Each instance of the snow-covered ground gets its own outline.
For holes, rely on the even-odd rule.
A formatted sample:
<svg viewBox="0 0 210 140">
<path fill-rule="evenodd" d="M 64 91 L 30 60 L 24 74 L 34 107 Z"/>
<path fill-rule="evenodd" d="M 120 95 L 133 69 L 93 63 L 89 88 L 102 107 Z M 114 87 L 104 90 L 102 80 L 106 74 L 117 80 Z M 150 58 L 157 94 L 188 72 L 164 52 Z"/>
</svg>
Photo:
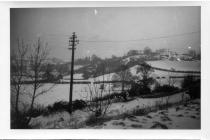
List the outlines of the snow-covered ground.
<svg viewBox="0 0 210 140">
<path fill-rule="evenodd" d="M 176 70 L 187 71 L 200 71 L 200 67 L 201 65 L 200 61 L 177 61 L 163 60 L 160 60 L 156 61 L 147 61 L 147 63 L 154 67 L 156 67 L 166 69 L 170 69 L 172 68 Z"/>
<path fill-rule="evenodd" d="M 136 98 L 136 99 L 128 102 L 114 103 L 109 107 L 106 117 L 113 118 L 108 120 L 100 124 L 96 125 L 86 125 L 86 122 L 91 115 L 91 112 L 86 110 L 80 110 L 76 111 L 71 115 L 66 112 L 60 112 L 48 115 L 49 116 L 40 116 L 31 119 L 30 124 L 31 128 L 99 128 L 112 129 L 116 128 L 118 129 L 137 128 L 141 128 L 145 129 L 150 128 L 167 128 L 196 129 L 200 129 L 200 100 L 195 100 L 188 103 L 186 105 L 182 104 L 170 107 L 169 109 L 163 110 L 159 110 L 155 112 L 151 112 L 145 115 L 141 115 L 133 114 L 134 110 L 157 106 L 159 104 L 165 104 L 166 102 L 171 103 L 177 103 L 183 100 L 189 99 L 189 96 L 183 93 L 172 95 L 168 97 L 157 98 L 149 99 Z M 125 117 L 118 118 L 118 119 L 114 118 L 123 114 L 130 114 Z"/>
<path fill-rule="evenodd" d="M 177 105 L 163 110 L 159 110 L 155 112 L 151 112 L 146 115 L 140 116 L 142 115 L 129 115 L 126 117 L 119 119 L 115 119 L 102 123 L 104 124 L 89 127 L 89 125 L 87 128 L 109 129 L 199 129 L 201 128 L 200 113 L 200 100 L 195 100 L 185 105 Z"/>
<path fill-rule="evenodd" d="M 69 99 L 69 84 L 55 84 L 57 85 L 49 84 L 45 84 L 42 88 L 37 91 L 39 92 L 44 89 L 51 89 L 44 94 L 39 96 L 35 99 L 35 104 L 39 105 L 46 106 L 50 105 L 58 101 L 68 101 Z M 89 93 L 89 88 L 87 84 L 77 84 L 73 85 L 73 100 L 80 99 L 86 100 Z M 31 101 L 30 98 L 29 96 L 28 98 L 28 94 L 30 94 L 32 90 L 30 85 L 26 85 L 26 88 L 24 92 L 26 93 L 21 96 L 21 100 L 26 103 Z"/>
<path fill-rule="evenodd" d="M 85 66 L 83 65 L 74 65 L 74 70 L 77 70 Z"/>
<path fill-rule="evenodd" d="M 125 113 L 129 113 L 134 110 L 144 108 L 151 107 L 159 105 L 163 105 L 169 103 L 175 103 L 179 102 L 183 100 L 187 100 L 189 99 L 189 95 L 183 92 L 181 93 L 180 93 L 169 96 L 157 98 L 136 98 L 136 99 L 131 101 L 127 103 L 122 102 L 114 103 L 112 104 L 107 113 L 108 116 L 114 116 Z"/>
<path fill-rule="evenodd" d="M 78 74 L 74 74 L 74 79 L 84 79 L 82 75 L 84 74 L 79 73 Z M 66 75 L 68 76 L 64 76 L 62 80 L 63 82 L 65 80 L 69 82 L 70 78 L 70 75 Z"/>
</svg>

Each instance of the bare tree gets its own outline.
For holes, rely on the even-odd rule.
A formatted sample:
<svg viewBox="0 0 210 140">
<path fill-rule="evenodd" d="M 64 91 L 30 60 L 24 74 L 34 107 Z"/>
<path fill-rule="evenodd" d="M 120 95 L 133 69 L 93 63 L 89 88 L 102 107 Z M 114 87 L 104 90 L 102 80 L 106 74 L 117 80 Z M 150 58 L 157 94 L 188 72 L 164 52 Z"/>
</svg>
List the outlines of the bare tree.
<svg viewBox="0 0 210 140">
<path fill-rule="evenodd" d="M 145 47 L 143 51 L 145 55 L 151 55 L 152 53 L 151 47 L 150 49 L 147 45 L 147 47 Z"/>
<path fill-rule="evenodd" d="M 176 81 L 177 83 L 176 78 L 172 78 L 170 75 L 167 79 L 168 81 L 168 85 L 171 86 L 175 86 Z"/>
<path fill-rule="evenodd" d="M 105 91 L 109 93 L 105 93 L 105 92 L 104 88 L 100 88 L 100 86 L 96 84 L 92 84 L 94 85 L 88 85 L 89 87 L 89 89 L 88 110 L 94 113 L 96 117 L 104 116 L 106 113 L 111 104 L 111 100 L 112 99 L 108 98 L 104 100 L 103 97 L 104 92 L 106 95 L 110 95 L 111 94 L 111 90 L 107 90 Z M 109 85 L 109 89 L 110 89 L 110 83 Z"/>
<path fill-rule="evenodd" d="M 132 75 L 130 71 L 128 66 L 126 65 L 121 65 L 119 68 L 120 71 L 117 73 L 118 77 L 118 80 L 122 81 L 122 90 L 121 88 L 122 92 L 124 92 L 125 84 L 125 82 L 131 80 L 132 79 Z"/>
<path fill-rule="evenodd" d="M 28 75 L 32 80 L 33 81 L 32 88 L 31 102 L 29 112 L 30 114 L 34 107 L 34 102 L 37 97 L 44 94 L 49 91 L 49 90 L 53 88 L 54 84 L 50 87 L 46 89 L 42 87 L 45 85 L 42 81 L 41 83 L 42 72 L 43 73 L 41 68 L 44 66 L 44 62 L 45 62 L 49 53 L 49 49 L 47 47 L 47 43 L 43 45 L 40 38 L 39 37 L 36 43 L 32 44 L 29 57 L 30 67 L 30 73 L 29 71 Z"/>
<path fill-rule="evenodd" d="M 28 45 L 25 44 L 23 40 L 18 39 L 17 42 L 17 48 L 12 52 L 11 57 L 11 86 L 13 90 L 14 92 L 15 90 L 15 114 L 18 115 L 19 113 L 19 101 L 20 93 L 21 95 L 23 89 L 24 89 L 23 85 L 23 81 L 25 77 L 27 67 L 27 63 L 26 59 L 28 51 Z"/>
<path fill-rule="evenodd" d="M 145 63 L 140 64 L 138 68 L 137 66 L 137 73 L 140 73 L 141 77 L 141 80 L 137 81 L 143 86 L 141 87 L 145 90 L 149 90 L 150 92 L 150 88 L 149 86 L 155 82 L 153 81 L 155 81 L 153 77 L 151 77 L 152 72 L 154 71 L 150 65 L 144 62 Z"/>
</svg>

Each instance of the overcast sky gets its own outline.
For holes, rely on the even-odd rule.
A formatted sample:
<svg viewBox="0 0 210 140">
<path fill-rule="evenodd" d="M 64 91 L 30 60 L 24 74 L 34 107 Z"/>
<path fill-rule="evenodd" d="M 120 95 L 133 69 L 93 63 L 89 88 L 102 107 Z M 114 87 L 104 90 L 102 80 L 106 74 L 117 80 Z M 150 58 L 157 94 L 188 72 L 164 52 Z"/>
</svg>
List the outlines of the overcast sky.
<svg viewBox="0 0 210 140">
<path fill-rule="evenodd" d="M 109 57 L 113 55 L 121 56 L 131 49 L 135 49 L 140 50 L 147 46 L 154 50 L 160 48 L 167 48 L 180 53 L 186 52 L 189 46 L 198 51 L 200 50 L 200 7 L 139 7 L 131 8 L 47 8 L 39 9 L 41 8 L 23 9 L 11 9 L 11 49 L 17 44 L 16 40 L 18 37 L 23 39 L 27 42 L 31 42 L 39 37 L 46 42 L 51 50 L 50 57 L 56 57 L 66 61 L 70 59 L 71 53 L 68 49 L 68 39 L 73 32 L 75 31 L 81 43 L 77 45 L 76 54 L 76 58 L 80 57 L 89 56 L 93 54 L 96 54 L 101 57 Z"/>
</svg>

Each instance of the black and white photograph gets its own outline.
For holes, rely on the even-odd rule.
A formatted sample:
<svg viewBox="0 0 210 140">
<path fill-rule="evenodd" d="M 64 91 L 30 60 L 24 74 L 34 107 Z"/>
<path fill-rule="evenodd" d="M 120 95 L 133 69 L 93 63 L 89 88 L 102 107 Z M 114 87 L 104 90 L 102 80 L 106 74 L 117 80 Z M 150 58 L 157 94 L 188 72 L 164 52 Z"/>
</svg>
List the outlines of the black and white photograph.
<svg viewBox="0 0 210 140">
<path fill-rule="evenodd" d="M 21 8 L 10 8 L 10 129 L 138 129 L 142 130 L 161 129 L 172 129 L 185 130 L 192 129 L 201 130 L 201 6 L 147 6 L 131 7 L 81 7 Z"/>
</svg>

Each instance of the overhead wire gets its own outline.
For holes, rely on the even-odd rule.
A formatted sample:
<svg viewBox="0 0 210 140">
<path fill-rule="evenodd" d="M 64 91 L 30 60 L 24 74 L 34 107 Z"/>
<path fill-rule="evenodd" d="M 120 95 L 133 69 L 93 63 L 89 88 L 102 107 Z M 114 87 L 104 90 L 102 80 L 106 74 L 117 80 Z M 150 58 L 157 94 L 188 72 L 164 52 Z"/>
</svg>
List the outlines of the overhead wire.
<svg viewBox="0 0 210 140">
<path fill-rule="evenodd" d="M 95 43 L 100 42 L 111 42 L 115 43 L 116 41 L 116 43 L 125 42 L 135 42 L 147 40 L 152 40 L 166 38 L 175 37 L 188 35 L 192 34 L 201 33 L 198 31 L 196 32 L 190 32 L 186 33 L 176 34 L 164 36 L 155 37 L 149 38 L 144 38 L 129 40 L 84 40 L 80 39 L 80 42 L 97 42 Z"/>
<path fill-rule="evenodd" d="M 133 39 L 129 40 L 93 40 L 79 39 L 79 41 L 79 42 L 90 43 L 117 43 L 132 42 L 136 42 L 149 40 L 153 40 L 167 38 L 177 37 L 182 36 L 196 34 L 200 33 L 200 31 L 196 31 L 192 32 L 182 33 L 178 34 L 166 35 L 156 37 L 146 38 Z M 62 34 L 64 35 L 54 34 L 47 34 L 43 35 L 43 36 L 47 37 L 45 36 L 52 37 L 69 37 L 72 35 Z M 79 35 L 78 37 L 79 38 Z"/>
</svg>

